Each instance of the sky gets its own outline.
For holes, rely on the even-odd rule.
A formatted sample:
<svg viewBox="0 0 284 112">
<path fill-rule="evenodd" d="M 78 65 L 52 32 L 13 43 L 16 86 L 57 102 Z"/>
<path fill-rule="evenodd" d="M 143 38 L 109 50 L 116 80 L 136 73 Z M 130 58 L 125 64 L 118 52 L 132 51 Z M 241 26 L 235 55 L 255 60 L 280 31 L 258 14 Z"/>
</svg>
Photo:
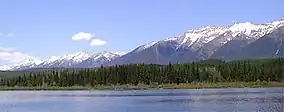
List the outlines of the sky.
<svg viewBox="0 0 284 112">
<path fill-rule="evenodd" d="M 245 22 L 264 23 L 270 21 L 279 20 L 284 17 L 284 0 L 0 0 L 0 65 L 17 63 L 27 58 L 45 59 L 51 56 L 56 56 L 83 51 L 95 53 L 105 51 L 124 53 L 132 50 L 139 45 L 180 35 L 187 30 L 200 28 L 207 25 L 229 25 L 235 22 Z"/>
</svg>

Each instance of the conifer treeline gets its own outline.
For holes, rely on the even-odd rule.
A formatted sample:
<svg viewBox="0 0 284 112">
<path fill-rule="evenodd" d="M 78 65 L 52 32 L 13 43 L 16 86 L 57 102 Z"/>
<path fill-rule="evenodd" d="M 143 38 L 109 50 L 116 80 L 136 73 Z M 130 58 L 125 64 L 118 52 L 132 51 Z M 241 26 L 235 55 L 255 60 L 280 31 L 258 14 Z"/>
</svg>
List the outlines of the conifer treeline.
<svg viewBox="0 0 284 112">
<path fill-rule="evenodd" d="M 47 71 L 27 74 L 11 78 L 2 78 L 0 81 L 0 86 L 58 86 L 62 87 L 73 86 L 84 86 L 107 85 L 117 85 L 130 84 L 134 85 L 141 84 L 162 84 L 175 83 L 206 82 L 233 82 L 237 81 L 242 82 L 269 81 L 283 81 L 284 75 L 284 58 L 278 58 L 274 59 L 265 59 L 249 60 L 245 60 L 226 62 L 219 60 L 208 60 L 199 62 L 195 62 L 184 64 L 170 64 L 161 66 L 161 65 L 132 64 L 130 65 L 120 65 L 109 67 L 102 67 L 94 69 L 85 69 L 77 71 L 76 70 L 70 71 L 67 70 L 63 71 Z"/>
</svg>

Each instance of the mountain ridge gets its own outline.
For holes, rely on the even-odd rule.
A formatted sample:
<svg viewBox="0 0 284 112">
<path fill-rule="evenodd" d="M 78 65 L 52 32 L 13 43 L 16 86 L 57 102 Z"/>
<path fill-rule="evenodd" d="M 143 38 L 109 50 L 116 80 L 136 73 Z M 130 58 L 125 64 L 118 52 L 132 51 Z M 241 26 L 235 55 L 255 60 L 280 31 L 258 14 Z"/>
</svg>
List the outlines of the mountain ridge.
<svg viewBox="0 0 284 112">
<path fill-rule="evenodd" d="M 251 22 L 237 22 L 227 26 L 208 25 L 200 28 L 187 30 L 179 36 L 167 38 L 163 40 L 153 41 L 139 46 L 124 55 L 120 55 L 105 51 L 101 53 L 95 53 L 91 54 L 83 51 L 73 54 L 69 54 L 62 56 L 55 56 L 43 61 L 39 64 L 39 62 L 32 62 L 21 64 L 17 64 L 13 66 L 6 66 L 6 68 L 24 69 L 37 67 L 41 68 L 56 67 L 95 67 L 99 65 L 110 66 L 115 65 L 139 63 L 152 64 L 168 64 L 169 62 L 176 63 L 182 63 L 197 60 L 201 60 L 213 58 L 227 60 L 250 58 L 284 56 L 284 19 L 280 19 L 280 20 L 259 24 Z M 262 52 L 258 49 L 262 49 L 266 52 Z M 5 67 L 0 67 L 0 71 Z"/>
<path fill-rule="evenodd" d="M 75 66 L 80 67 L 80 66 L 76 66 L 82 63 L 84 61 L 89 59 L 95 59 L 91 62 L 101 62 L 96 64 L 100 65 L 102 64 L 106 61 L 109 61 L 120 56 L 119 54 L 106 51 L 105 51 L 98 53 L 91 53 L 83 51 L 80 51 L 72 54 L 66 54 L 62 56 L 52 56 L 49 58 L 45 60 L 38 60 L 30 58 L 26 59 L 23 61 L 19 63 L 5 66 L 0 67 L 0 70 L 21 70 L 33 68 L 44 68 L 63 67 L 71 67 Z M 103 58 L 106 59 L 102 61 L 98 58 Z M 85 66 L 81 66 L 83 69 L 83 67 L 87 67 Z M 94 66 L 96 66 L 95 64 Z"/>
<path fill-rule="evenodd" d="M 146 44 L 140 46 L 123 56 L 117 59 L 114 59 L 110 65 L 121 64 L 141 63 L 141 62 L 145 63 L 166 64 L 170 62 L 185 62 L 197 60 L 201 60 L 211 58 L 218 58 L 222 57 L 214 52 L 221 52 L 220 50 L 221 48 L 225 50 L 222 46 L 227 46 L 228 48 L 245 46 L 254 42 L 263 37 L 284 26 L 284 21 L 282 18 L 281 20 L 268 22 L 263 24 L 257 24 L 250 22 L 241 22 L 226 26 L 210 26 L 210 25 L 197 29 L 191 29 L 185 32 L 178 37 L 174 37 L 163 40 L 156 41 Z M 226 60 L 231 58 L 234 59 L 238 59 L 228 55 L 228 58 L 220 58 Z M 241 51 L 242 48 L 236 48 Z M 283 40 L 283 36 L 279 35 Z M 249 56 L 244 58 L 250 58 Z M 236 45 L 232 44 L 235 43 Z"/>
</svg>

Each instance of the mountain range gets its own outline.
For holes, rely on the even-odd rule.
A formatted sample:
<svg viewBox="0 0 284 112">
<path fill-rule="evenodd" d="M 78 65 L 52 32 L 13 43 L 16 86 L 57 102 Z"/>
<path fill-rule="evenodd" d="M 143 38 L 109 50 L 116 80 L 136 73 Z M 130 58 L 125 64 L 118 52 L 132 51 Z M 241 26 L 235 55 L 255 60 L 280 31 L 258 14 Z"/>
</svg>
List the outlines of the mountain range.
<svg viewBox="0 0 284 112">
<path fill-rule="evenodd" d="M 54 56 L 49 59 L 40 61 L 31 59 L 27 59 L 21 63 L 17 64 L 4 66 L 0 67 L 0 70 L 20 70 L 34 68 L 68 67 L 76 67 L 80 68 L 93 67 L 97 67 L 101 65 L 108 66 L 126 64 L 135 64 L 137 63 L 156 64 L 181 63 L 199 60 L 210 59 L 235 60 L 239 59 L 262 58 L 284 57 L 284 18 L 279 20 L 261 24 L 257 24 L 250 22 L 243 22 L 237 23 L 227 26 L 207 26 L 197 29 L 192 29 L 187 31 L 176 37 L 173 37 L 162 40 L 152 42 L 140 46 L 129 52 L 124 55 L 121 55 L 105 51 L 100 53 L 95 53 L 79 52 L 74 54 L 70 54 L 62 56 Z"/>
<path fill-rule="evenodd" d="M 11 65 L 4 66 L 0 67 L 0 70 L 22 70 L 34 68 L 62 68 L 86 68 L 99 66 L 106 62 L 110 61 L 116 58 L 120 57 L 120 55 L 116 53 L 113 53 L 105 51 L 100 53 L 90 53 L 81 51 L 74 54 L 67 54 L 63 56 L 53 56 L 46 60 L 38 60 L 31 58 L 26 59 L 20 63 Z"/>
</svg>

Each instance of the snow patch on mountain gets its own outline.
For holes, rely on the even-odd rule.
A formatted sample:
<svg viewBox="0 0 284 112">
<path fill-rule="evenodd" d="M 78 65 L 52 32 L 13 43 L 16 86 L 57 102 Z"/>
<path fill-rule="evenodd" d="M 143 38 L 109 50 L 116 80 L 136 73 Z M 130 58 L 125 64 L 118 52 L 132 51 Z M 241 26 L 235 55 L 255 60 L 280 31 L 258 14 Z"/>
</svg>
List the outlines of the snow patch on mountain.
<svg viewBox="0 0 284 112">
<path fill-rule="evenodd" d="M 157 43 L 159 41 L 154 41 L 156 42 L 153 42 L 139 46 L 136 51 L 139 52 L 146 49 L 151 47 Z"/>
<path fill-rule="evenodd" d="M 86 60 L 90 59 L 101 62 L 113 60 L 114 58 L 118 58 L 120 55 L 113 53 L 105 51 L 104 52 L 91 54 L 91 53 L 81 51 L 73 54 L 68 54 L 61 56 L 53 56 L 46 60 L 37 60 L 29 58 L 20 63 L 6 66 L 2 66 L 1 65 L 0 70 L 18 70 L 24 68 L 26 69 L 29 68 L 54 67 L 70 67 L 74 65 L 78 64 Z"/>
<path fill-rule="evenodd" d="M 190 47 L 194 45 L 201 46 L 206 43 L 208 43 L 215 39 L 217 37 L 226 32 L 226 28 L 221 26 L 205 26 L 200 29 L 196 29 L 188 30 L 188 31 L 183 34 L 185 35 L 180 36 L 179 39 L 180 44 L 176 49 L 180 48 L 182 46 L 186 46 Z"/>
<path fill-rule="evenodd" d="M 0 70 L 14 70 L 22 68 L 28 68 L 33 67 L 43 62 L 43 60 L 40 60 L 32 58 L 28 58 L 19 63 L 10 65 L 2 66 L 1 65 Z"/>
<path fill-rule="evenodd" d="M 243 34 L 247 36 L 252 38 L 256 38 L 261 37 L 269 33 L 270 33 L 276 29 L 284 25 L 284 20 L 279 20 L 281 21 L 275 21 L 263 24 L 255 24 L 250 22 L 238 23 L 233 24 L 228 30 L 232 31 L 234 37 L 240 34 Z"/>
<path fill-rule="evenodd" d="M 84 52 L 80 51 L 82 52 L 78 52 L 74 54 L 69 54 L 63 56 L 63 58 L 62 56 L 60 60 L 71 60 L 75 62 L 81 62 L 81 61 L 86 59 L 90 57 L 91 56 L 89 53 L 85 52 Z"/>
<path fill-rule="evenodd" d="M 41 63 L 38 65 L 45 66 L 49 66 L 47 65 L 52 64 L 56 62 L 60 63 L 61 64 L 73 62 L 71 63 L 78 63 L 82 62 L 82 61 L 87 59 L 90 58 L 91 55 L 90 54 L 86 52 L 81 51 L 73 54 L 66 54 L 62 56 L 52 56 L 48 59 L 42 63 Z"/>
<path fill-rule="evenodd" d="M 168 38 L 164 40 L 151 42 L 150 43 L 138 46 L 135 50 L 131 50 L 135 52 L 140 52 L 153 46 L 157 44 L 164 44 L 159 42 L 164 42 L 173 41 L 177 43 L 178 44 L 174 46 L 178 49 L 182 46 L 184 46 L 195 50 L 202 47 L 204 45 L 213 41 L 217 38 L 221 36 L 222 36 L 223 39 L 218 39 L 219 43 L 223 45 L 235 39 L 240 38 L 248 40 L 256 40 L 261 37 L 265 35 L 270 33 L 276 29 L 282 26 L 284 26 L 284 19 L 282 19 L 278 21 L 273 21 L 268 23 L 262 24 L 257 24 L 250 22 L 245 22 L 235 23 L 231 25 L 227 26 L 214 26 L 210 25 L 197 29 L 192 29 L 187 31 L 180 36 L 178 37 Z"/>
<path fill-rule="evenodd" d="M 156 41 L 150 42 L 150 43 L 138 46 L 136 49 L 135 49 L 131 51 L 139 52 L 151 47 L 157 44 L 159 43 L 157 42 L 164 42 L 177 41 L 178 39 L 178 37 L 171 37 L 164 40 L 158 41 Z"/>
<path fill-rule="evenodd" d="M 92 56 L 95 60 L 102 58 L 105 58 L 109 61 L 114 60 L 112 59 L 116 58 L 120 56 L 117 54 L 105 51 L 104 52 L 95 54 Z"/>
</svg>

